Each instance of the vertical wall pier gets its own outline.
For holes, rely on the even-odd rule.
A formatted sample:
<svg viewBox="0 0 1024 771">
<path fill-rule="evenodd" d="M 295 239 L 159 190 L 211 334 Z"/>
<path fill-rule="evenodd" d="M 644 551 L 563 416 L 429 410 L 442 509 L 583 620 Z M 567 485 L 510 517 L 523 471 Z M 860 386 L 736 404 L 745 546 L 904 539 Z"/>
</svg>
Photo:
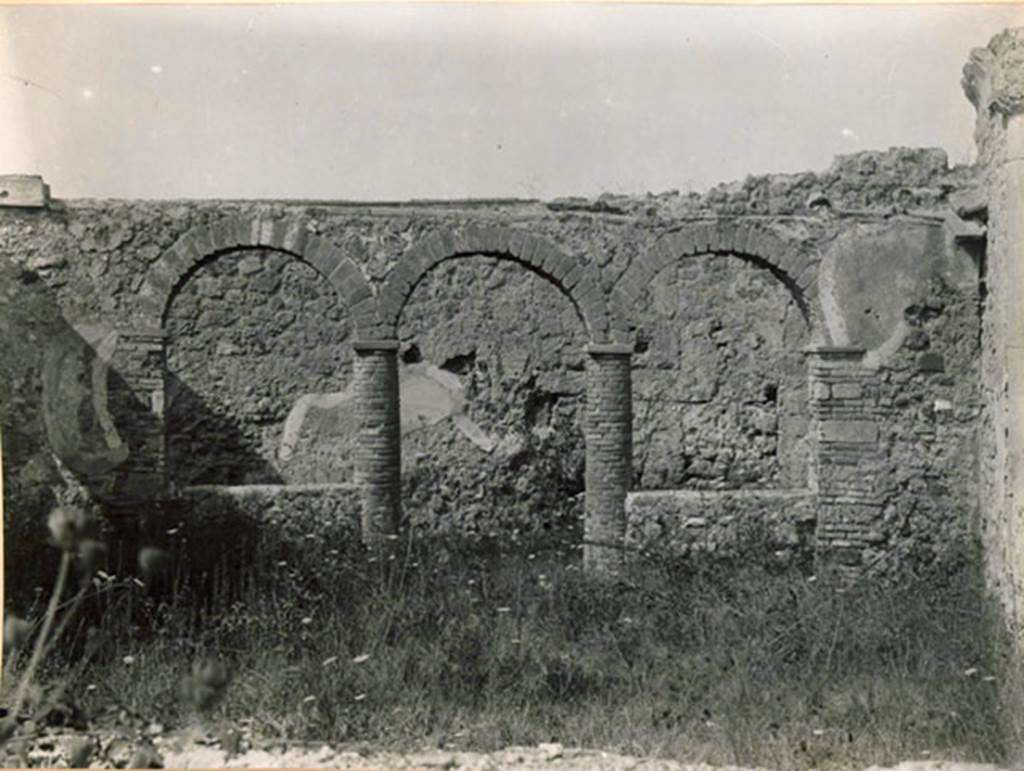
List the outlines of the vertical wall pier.
<svg viewBox="0 0 1024 771">
<path fill-rule="evenodd" d="M 1005 509 L 1013 537 L 1010 547 L 1015 554 L 1016 564 L 1013 568 L 1014 604 L 1015 618 L 1019 625 L 1024 604 L 1024 558 L 1020 555 L 1024 542 L 1024 306 L 1018 293 L 1024 288 L 1024 114 L 1018 113 L 1007 119 L 1005 159 L 995 170 L 989 224 L 995 242 L 993 250 L 999 259 L 1003 296 L 1003 325 L 1000 333 L 1005 334 L 1005 395 L 1006 413 L 1001 426 L 1006 445 L 1004 450 L 1007 477 Z"/>
<path fill-rule="evenodd" d="M 809 359 L 810 397 L 811 416 L 814 422 L 815 459 L 813 472 L 817 493 L 818 518 L 815 539 L 815 557 L 819 570 L 853 578 L 865 567 L 865 555 L 885 537 L 878 529 L 883 509 L 884 455 L 874 401 L 874 372 L 862 366 L 865 349 L 853 347 L 819 347 L 806 350 Z"/>
<path fill-rule="evenodd" d="M 355 481 L 362 497 L 362 532 L 364 543 L 371 547 L 379 547 L 385 538 L 396 533 L 400 516 L 401 466 L 401 448 L 397 340 L 365 340 L 355 342 L 354 379 L 357 404 L 358 436 L 355 459 Z"/>
<path fill-rule="evenodd" d="M 962 87 L 976 110 L 975 138 L 978 150 L 977 164 L 987 199 L 986 298 L 982 337 L 982 385 L 986 406 L 986 424 L 980 438 L 980 503 L 988 585 L 1000 600 L 1009 626 L 1014 632 L 1019 651 L 1024 652 L 1024 634 L 1020 631 L 1024 612 L 1024 409 L 1024 307 L 1019 296 L 1024 285 L 1024 26 L 997 33 L 986 47 L 973 50 L 963 70 Z"/>
<path fill-rule="evenodd" d="M 109 506 L 113 518 L 130 517 L 135 520 L 153 514 L 147 507 L 156 507 L 165 496 L 167 488 L 167 464 L 165 414 L 166 343 L 163 331 L 150 329 L 119 330 L 108 388 L 112 416 L 129 448 L 127 460 L 117 469 L 115 483 L 116 503 Z"/>
<path fill-rule="evenodd" d="M 632 435 L 631 346 L 622 344 L 593 344 L 588 346 L 587 399 L 585 426 L 586 462 L 585 486 L 584 568 L 591 573 L 615 573 L 623 563 L 626 525 L 625 502 L 632 479 Z"/>
</svg>

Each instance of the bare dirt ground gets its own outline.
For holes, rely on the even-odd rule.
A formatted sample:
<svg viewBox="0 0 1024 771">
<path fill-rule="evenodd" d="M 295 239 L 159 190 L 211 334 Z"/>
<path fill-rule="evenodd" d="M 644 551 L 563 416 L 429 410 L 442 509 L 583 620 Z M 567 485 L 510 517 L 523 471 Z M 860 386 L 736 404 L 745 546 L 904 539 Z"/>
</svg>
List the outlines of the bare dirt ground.
<svg viewBox="0 0 1024 771">
<path fill-rule="evenodd" d="M 270 745 L 260 749 L 246 747 L 245 742 L 233 752 L 225 751 L 223 740 L 182 732 L 132 740 L 119 736 L 91 737 L 94 743 L 89 764 L 91 768 L 134 768 L 159 763 L 165 768 L 325 768 L 352 769 L 478 769 L 482 771 L 591 771 L 771 771 L 767 769 L 750 769 L 733 766 L 712 766 L 701 763 L 690 764 L 666 759 L 634 757 L 593 750 L 564 747 L 558 743 L 526 747 L 511 747 L 488 753 L 441 750 L 429 750 L 407 753 L 342 750 L 323 745 Z M 53 733 L 35 742 L 25 758 L 32 767 L 66 767 L 76 744 L 82 742 L 82 734 L 63 734 Z M 895 771 L 1001 771 L 994 765 L 941 760 L 903 762 L 891 768 Z M 882 771 L 882 767 L 874 766 L 865 771 Z"/>
</svg>

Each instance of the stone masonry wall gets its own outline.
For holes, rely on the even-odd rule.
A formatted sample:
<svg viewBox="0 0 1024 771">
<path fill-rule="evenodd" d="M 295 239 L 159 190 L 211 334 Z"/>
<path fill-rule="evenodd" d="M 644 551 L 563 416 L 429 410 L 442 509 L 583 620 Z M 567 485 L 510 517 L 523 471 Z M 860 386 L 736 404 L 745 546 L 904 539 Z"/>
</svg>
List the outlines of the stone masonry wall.
<svg viewBox="0 0 1024 771">
<path fill-rule="evenodd" d="M 978 145 L 980 188 L 963 202 L 965 213 L 987 224 L 985 288 L 980 377 L 985 408 L 980 457 L 982 528 L 988 584 L 1001 602 L 1009 626 L 1019 647 L 1024 650 L 1024 479 L 1024 444 L 1020 429 L 1024 422 L 1024 315 L 1021 311 L 1020 289 L 1024 284 L 1024 106 L 1024 27 L 1001 32 L 984 48 L 974 49 L 964 69 L 962 86 L 977 112 L 975 137 Z M 1024 693 L 1024 678 L 1018 667 L 1015 680 L 1020 693 Z"/>
<path fill-rule="evenodd" d="M 898 494 L 893 470 L 910 461 L 939 478 L 951 468 L 950 452 L 973 451 L 978 269 L 955 245 L 955 194 L 975 183 L 970 169 L 948 169 L 942 152 L 899 150 L 840 158 L 827 173 L 753 178 L 694 196 L 397 204 L 206 202 L 50 201 L 46 208 L 0 208 L 0 256 L 44 285 L 64 320 L 110 348 L 103 356 L 123 368 L 130 410 L 115 409 L 115 427 L 131 455 L 160 454 L 148 431 L 153 419 L 168 421 L 166 475 L 172 484 L 347 483 L 366 428 L 357 415 L 358 385 L 353 376 L 354 342 L 396 335 L 398 372 L 404 515 L 433 528 L 493 531 L 503 505 L 516 509 L 512 528 L 533 516 L 569 522 L 578 516 L 583 480 L 585 378 L 589 343 L 626 345 L 631 354 L 634 463 L 631 490 L 747 490 L 751 517 L 775 507 L 761 492 L 826 493 L 816 515 L 817 545 L 849 551 L 842 559 L 865 564 L 897 546 L 944 541 L 974 510 L 961 504 L 977 492 L 971 472 Z M 132 369 L 152 360 L 123 346 L 163 331 L 169 381 L 162 395 Z M 869 512 L 843 513 L 831 475 L 842 459 L 851 476 L 879 476 L 882 490 L 845 490 L 844 495 L 873 495 Z M 863 350 L 847 373 L 813 395 L 815 352 L 832 346 Z M 126 488 L 137 457 L 108 473 L 122 482 L 89 481 L 101 499 Z M 937 429 L 919 409 L 940 399 L 950 403 Z M 941 320 L 925 312 L 938 280 L 944 288 Z M 831 538 L 829 516 L 857 537 Z M 646 518 L 640 494 L 629 503 L 630 517 Z M 949 519 L 919 515 L 925 496 L 928 511 L 954 511 Z M 104 447 L 88 434 L 77 440 L 85 451 Z M 713 526 L 719 514 L 712 495 L 705 519 Z M 946 372 L 936 376 L 934 356 L 942 358 Z"/>
</svg>

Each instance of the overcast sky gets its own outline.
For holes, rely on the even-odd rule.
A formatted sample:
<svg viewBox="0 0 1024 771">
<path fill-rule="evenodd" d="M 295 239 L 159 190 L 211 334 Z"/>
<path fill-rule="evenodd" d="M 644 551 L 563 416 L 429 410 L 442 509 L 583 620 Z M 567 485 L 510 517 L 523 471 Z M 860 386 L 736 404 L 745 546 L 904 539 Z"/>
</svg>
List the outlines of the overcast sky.
<svg viewBox="0 0 1024 771">
<path fill-rule="evenodd" d="M 944 147 L 954 163 L 973 159 L 973 112 L 959 85 L 967 54 L 1004 27 L 1024 24 L 1024 6 L 714 7 L 658 5 L 583 5 L 362 4 L 290 6 L 0 7 L 0 172 L 42 173 L 56 197 L 194 197 L 387 199 L 501 196 L 536 197 L 696 189 L 758 173 L 826 168 L 835 154 L 900 145 Z"/>
</svg>

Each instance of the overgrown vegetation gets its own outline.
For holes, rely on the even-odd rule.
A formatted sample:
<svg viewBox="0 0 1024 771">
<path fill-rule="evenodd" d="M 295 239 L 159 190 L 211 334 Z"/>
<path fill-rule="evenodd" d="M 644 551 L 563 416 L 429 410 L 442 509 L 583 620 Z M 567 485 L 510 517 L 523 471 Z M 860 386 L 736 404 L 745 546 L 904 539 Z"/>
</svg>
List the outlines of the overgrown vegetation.
<svg viewBox="0 0 1024 771">
<path fill-rule="evenodd" d="M 436 747 L 482 750 L 552 741 L 637 755 L 788 769 L 852 768 L 909 759 L 938 758 L 1003 762 L 1012 754 L 1000 694 L 1005 664 L 991 634 L 991 614 L 970 559 L 916 574 L 895 583 L 860 583 L 844 589 L 793 568 L 768 568 L 740 552 L 732 561 L 646 559 L 617 580 L 594 580 L 582 575 L 578 550 L 542 550 L 538 544 L 470 544 L 415 539 L 394 541 L 387 560 L 315 542 L 286 551 L 252 543 L 241 573 L 197 576 L 182 559 L 151 565 L 142 580 L 97 574 L 77 622 L 71 625 L 40 671 L 41 682 L 61 687 L 65 720 L 86 730 L 111 723 L 172 729 L 188 724 L 201 706 L 218 726 L 245 724 L 266 741 L 312 741 L 401 749 Z M 224 668 L 206 672 L 197 662 L 224 662 Z"/>
</svg>

